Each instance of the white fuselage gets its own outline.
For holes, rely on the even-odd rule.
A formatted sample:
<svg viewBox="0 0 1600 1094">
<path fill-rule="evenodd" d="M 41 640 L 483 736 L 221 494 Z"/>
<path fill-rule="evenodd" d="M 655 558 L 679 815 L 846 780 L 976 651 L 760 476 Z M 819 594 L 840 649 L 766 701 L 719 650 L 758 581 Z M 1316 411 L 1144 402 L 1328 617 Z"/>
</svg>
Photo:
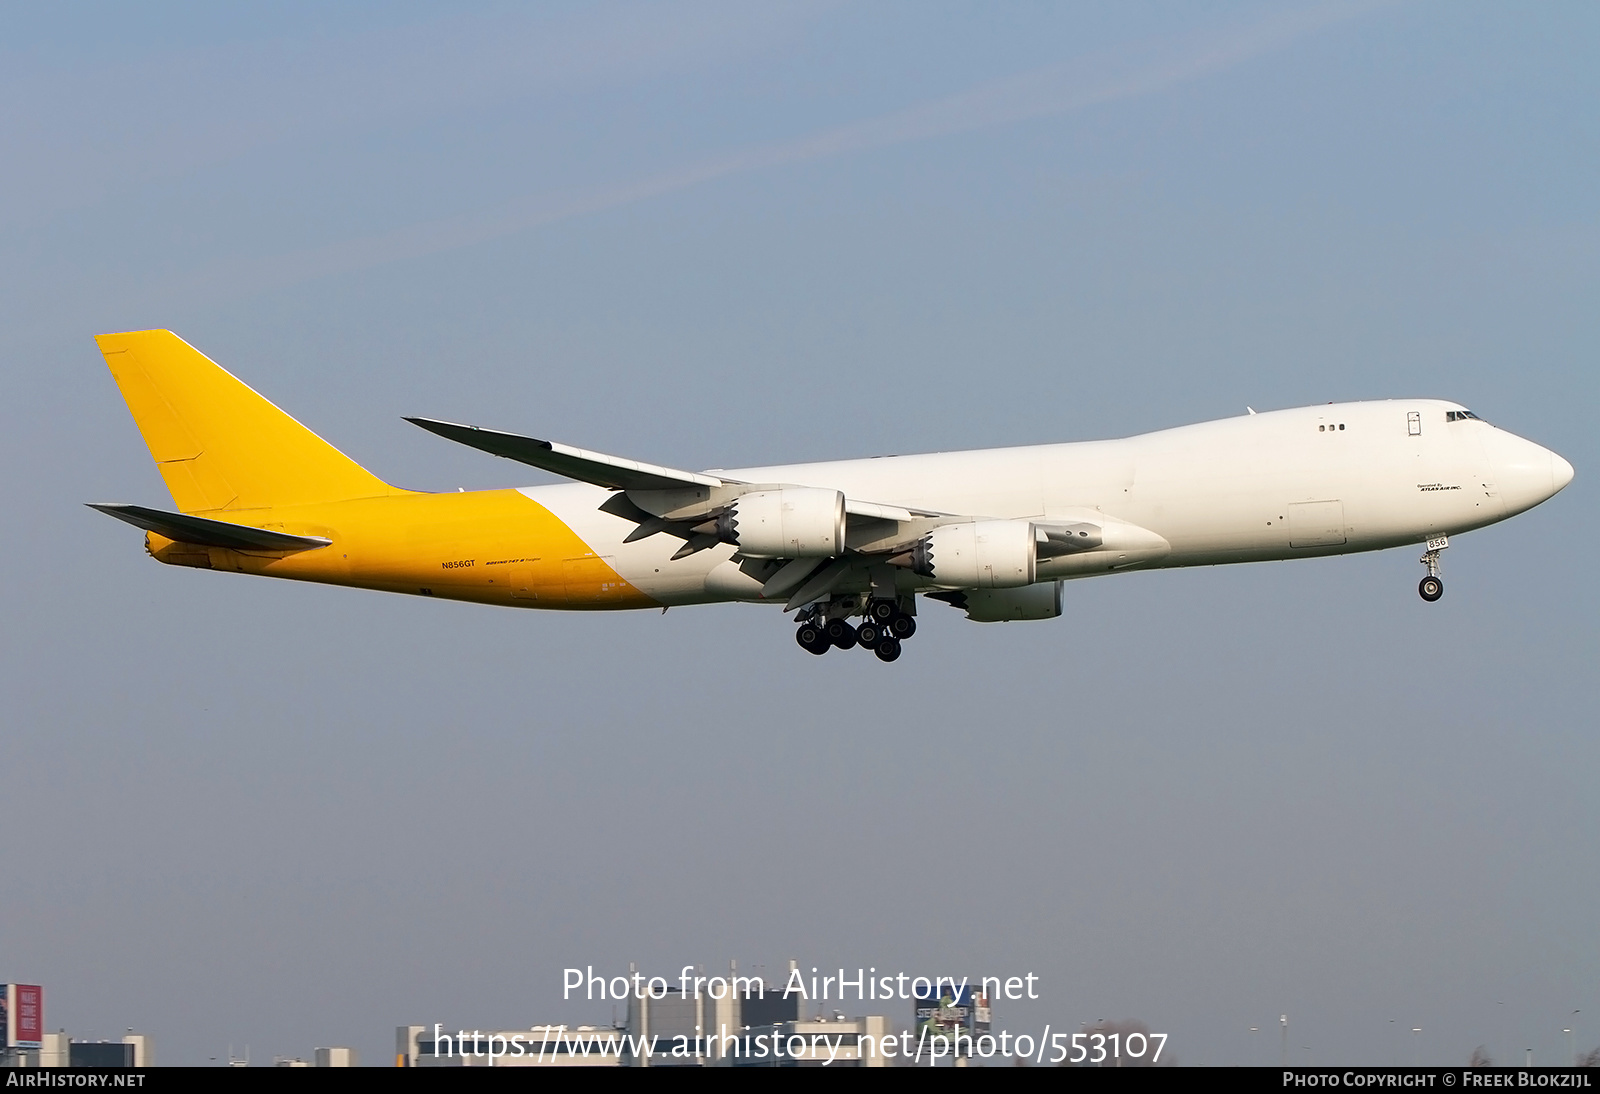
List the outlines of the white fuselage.
<svg viewBox="0 0 1600 1094">
<path fill-rule="evenodd" d="M 1483 527 L 1538 505 L 1571 481 L 1571 465 L 1549 450 L 1466 415 L 1461 405 L 1434 399 L 1335 404 L 1255 414 L 1111 440 L 732 470 L 726 475 L 747 482 L 796 484 L 837 489 L 852 499 L 979 517 L 1094 522 L 1108 529 L 1104 550 L 1039 561 L 1037 580 L 1046 581 L 1138 567 L 1173 567 L 1281 559 L 1382 549 Z M 597 510 L 610 493 L 598 487 L 576 484 L 525 489 L 524 493 L 556 514 L 633 585 L 662 604 L 759 599 L 760 582 L 740 571 L 727 544 L 670 562 L 681 541 L 662 534 L 627 545 L 621 542 L 636 525 Z"/>
</svg>

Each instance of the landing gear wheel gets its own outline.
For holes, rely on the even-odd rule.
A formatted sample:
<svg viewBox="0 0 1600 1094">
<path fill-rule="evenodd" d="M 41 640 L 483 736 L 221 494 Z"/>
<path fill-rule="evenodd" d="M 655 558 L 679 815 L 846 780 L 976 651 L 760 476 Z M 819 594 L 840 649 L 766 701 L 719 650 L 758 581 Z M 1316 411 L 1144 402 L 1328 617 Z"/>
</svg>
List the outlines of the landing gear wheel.
<svg viewBox="0 0 1600 1094">
<path fill-rule="evenodd" d="M 824 629 L 827 640 L 833 645 L 842 650 L 852 649 L 858 642 L 858 635 L 855 627 L 842 619 L 836 619 L 828 622 Z"/>
<path fill-rule="evenodd" d="M 796 632 L 796 641 L 803 648 L 815 655 L 820 655 L 826 652 L 830 647 L 828 639 L 816 625 L 808 623 L 800 626 Z"/>
<path fill-rule="evenodd" d="M 900 656 L 901 650 L 901 645 L 899 641 L 891 636 L 886 635 L 881 637 L 874 650 L 877 657 L 884 662 L 892 662 Z"/>
<path fill-rule="evenodd" d="M 868 619 L 882 626 L 888 624 L 898 612 L 897 606 L 892 600 L 884 599 L 876 599 L 869 602 L 866 613 Z"/>
<path fill-rule="evenodd" d="M 860 625 L 857 629 L 858 642 L 865 648 L 874 649 L 881 639 L 882 632 L 878 625 L 869 621 Z"/>
<path fill-rule="evenodd" d="M 1422 579 L 1418 587 L 1421 598 L 1425 601 L 1431 603 L 1439 600 L 1442 596 L 1444 588 L 1441 578 L 1431 575 Z"/>
<path fill-rule="evenodd" d="M 917 625 L 913 616 L 898 613 L 890 622 L 888 630 L 895 638 L 902 641 L 910 638 L 916 633 Z"/>
</svg>

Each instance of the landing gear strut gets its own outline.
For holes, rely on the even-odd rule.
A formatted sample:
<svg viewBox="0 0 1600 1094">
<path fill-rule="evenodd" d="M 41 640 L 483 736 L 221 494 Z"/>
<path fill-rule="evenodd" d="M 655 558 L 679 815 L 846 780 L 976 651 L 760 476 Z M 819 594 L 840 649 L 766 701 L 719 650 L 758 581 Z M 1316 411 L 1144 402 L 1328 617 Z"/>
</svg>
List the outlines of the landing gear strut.
<svg viewBox="0 0 1600 1094">
<path fill-rule="evenodd" d="M 1442 536 L 1428 540 L 1426 553 L 1418 560 L 1428 568 L 1428 574 L 1419 584 L 1419 594 L 1424 601 L 1431 603 L 1440 599 L 1443 595 L 1444 587 L 1440 574 L 1439 556 L 1442 551 L 1448 547 L 1448 538 Z"/>
</svg>

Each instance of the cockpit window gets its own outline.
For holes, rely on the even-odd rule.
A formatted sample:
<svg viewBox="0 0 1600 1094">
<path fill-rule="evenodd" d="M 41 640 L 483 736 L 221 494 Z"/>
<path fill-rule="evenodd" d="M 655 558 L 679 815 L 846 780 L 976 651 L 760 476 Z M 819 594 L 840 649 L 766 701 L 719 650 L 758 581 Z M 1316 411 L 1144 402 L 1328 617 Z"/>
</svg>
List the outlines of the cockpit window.
<svg viewBox="0 0 1600 1094">
<path fill-rule="evenodd" d="M 1447 411 L 1447 422 L 1451 422 L 1465 420 L 1482 420 L 1473 412 L 1469 410 L 1463 410 L 1459 411 Z"/>
</svg>

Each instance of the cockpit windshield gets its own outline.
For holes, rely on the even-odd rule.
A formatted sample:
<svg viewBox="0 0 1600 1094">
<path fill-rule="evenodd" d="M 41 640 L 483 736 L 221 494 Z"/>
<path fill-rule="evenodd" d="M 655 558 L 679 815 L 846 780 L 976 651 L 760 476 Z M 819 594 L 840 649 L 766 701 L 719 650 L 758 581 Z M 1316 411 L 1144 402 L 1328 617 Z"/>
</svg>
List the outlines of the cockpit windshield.
<svg viewBox="0 0 1600 1094">
<path fill-rule="evenodd" d="M 1467 420 L 1476 420 L 1481 421 L 1478 415 L 1469 410 L 1461 410 L 1459 411 L 1448 411 L 1446 417 L 1447 422 Z"/>
</svg>

